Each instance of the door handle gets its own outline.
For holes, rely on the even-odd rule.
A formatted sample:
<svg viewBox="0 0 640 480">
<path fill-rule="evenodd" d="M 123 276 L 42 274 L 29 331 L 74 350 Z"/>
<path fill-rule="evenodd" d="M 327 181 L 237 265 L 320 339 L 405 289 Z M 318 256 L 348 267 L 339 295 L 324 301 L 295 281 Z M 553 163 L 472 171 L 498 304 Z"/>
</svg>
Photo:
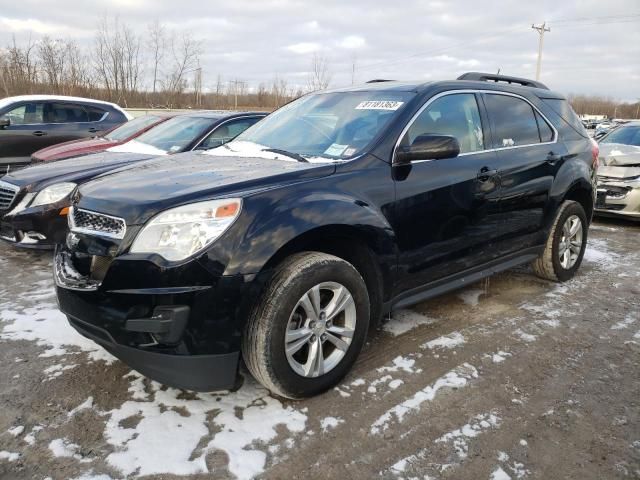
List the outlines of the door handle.
<svg viewBox="0 0 640 480">
<path fill-rule="evenodd" d="M 554 165 L 559 161 L 563 159 L 563 157 L 559 155 L 554 154 L 553 152 L 549 152 L 549 153 L 546 158 L 545 162 L 551 165 Z"/>
<path fill-rule="evenodd" d="M 41 137 L 39 136 L 45 136 L 46 134 L 46 132 L 42 131 L 34 131 L 33 134 L 35 136 Z"/>
<path fill-rule="evenodd" d="M 481 182 L 486 182 L 490 180 L 498 175 L 498 170 L 494 169 L 490 169 L 489 167 L 484 167 L 478 172 L 477 176 L 477 180 Z"/>
<path fill-rule="evenodd" d="M 93 127 L 92 127 L 90 128 L 89 128 L 88 132 L 91 133 L 97 133 L 98 131 L 99 130 Z"/>
</svg>

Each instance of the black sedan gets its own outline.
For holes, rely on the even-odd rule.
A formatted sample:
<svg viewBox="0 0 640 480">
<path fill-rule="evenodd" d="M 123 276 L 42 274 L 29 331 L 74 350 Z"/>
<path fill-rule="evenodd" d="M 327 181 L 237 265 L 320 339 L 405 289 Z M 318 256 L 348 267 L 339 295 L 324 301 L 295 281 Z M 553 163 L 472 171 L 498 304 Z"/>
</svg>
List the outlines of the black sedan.
<svg viewBox="0 0 640 480">
<path fill-rule="evenodd" d="M 71 195 L 78 185 L 111 171 L 152 158 L 187 151 L 212 149 L 229 141 L 267 114 L 259 112 L 195 112 L 175 117 L 153 128 L 136 139 L 103 152 L 34 166 L 6 175 L 0 179 L 0 239 L 19 247 L 32 248 L 50 248 L 63 241 L 67 228 L 66 218 Z"/>
</svg>

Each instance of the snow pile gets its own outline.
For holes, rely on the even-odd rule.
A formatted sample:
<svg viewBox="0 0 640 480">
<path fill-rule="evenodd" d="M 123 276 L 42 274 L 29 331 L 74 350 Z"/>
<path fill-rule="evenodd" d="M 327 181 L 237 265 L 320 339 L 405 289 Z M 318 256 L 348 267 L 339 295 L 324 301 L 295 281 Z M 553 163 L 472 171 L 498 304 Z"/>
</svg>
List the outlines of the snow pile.
<svg viewBox="0 0 640 480">
<path fill-rule="evenodd" d="M 410 310 L 398 310 L 393 312 L 391 317 L 382 327 L 384 331 L 390 333 L 394 336 L 398 336 L 422 325 L 426 325 L 433 324 L 437 320 Z"/>
<path fill-rule="evenodd" d="M 478 289 L 468 289 L 464 290 L 457 295 L 466 305 L 474 307 L 478 305 L 480 296 L 486 293 L 484 290 Z"/>
<path fill-rule="evenodd" d="M 450 334 L 436 338 L 421 345 L 421 348 L 426 349 L 452 349 L 456 347 L 465 343 L 465 338 L 461 333 L 457 332 L 452 332 Z"/>
</svg>

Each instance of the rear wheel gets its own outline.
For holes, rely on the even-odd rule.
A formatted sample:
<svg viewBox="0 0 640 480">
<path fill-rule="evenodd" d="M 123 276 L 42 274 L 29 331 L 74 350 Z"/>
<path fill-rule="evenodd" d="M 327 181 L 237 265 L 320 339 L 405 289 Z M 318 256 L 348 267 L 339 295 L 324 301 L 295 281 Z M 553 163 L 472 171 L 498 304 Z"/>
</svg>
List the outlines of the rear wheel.
<svg viewBox="0 0 640 480">
<path fill-rule="evenodd" d="M 314 395 L 334 386 L 344 377 L 355 361 L 364 343 L 369 325 L 369 297 L 364 280 L 351 264 L 335 256 L 314 252 L 293 255 L 281 264 L 249 318 L 243 341 L 243 356 L 249 370 L 257 380 L 274 393 L 289 398 L 301 398 Z"/>
<path fill-rule="evenodd" d="M 534 272 L 542 278 L 554 281 L 566 281 L 572 278 L 580 266 L 586 249 L 588 228 L 587 218 L 583 208 L 577 201 L 565 201 L 560 207 L 546 243 L 543 253 L 532 264 Z"/>
</svg>

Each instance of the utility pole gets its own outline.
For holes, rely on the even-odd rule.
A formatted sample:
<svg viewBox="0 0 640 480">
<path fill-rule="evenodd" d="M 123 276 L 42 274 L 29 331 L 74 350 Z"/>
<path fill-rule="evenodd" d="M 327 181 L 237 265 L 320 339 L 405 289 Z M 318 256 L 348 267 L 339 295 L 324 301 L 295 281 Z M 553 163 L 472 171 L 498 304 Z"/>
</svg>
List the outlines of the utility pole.
<svg viewBox="0 0 640 480">
<path fill-rule="evenodd" d="M 545 32 L 550 32 L 550 28 L 546 27 L 546 20 L 541 26 L 537 26 L 533 23 L 531 28 L 537 31 L 539 35 L 539 45 L 537 62 L 536 75 L 537 82 L 540 78 L 541 65 L 542 55 L 544 36 Z"/>
<path fill-rule="evenodd" d="M 237 109 L 238 85 L 244 85 L 244 82 L 236 79 L 237 80 L 230 81 L 229 83 L 234 85 L 234 109 Z"/>
</svg>

